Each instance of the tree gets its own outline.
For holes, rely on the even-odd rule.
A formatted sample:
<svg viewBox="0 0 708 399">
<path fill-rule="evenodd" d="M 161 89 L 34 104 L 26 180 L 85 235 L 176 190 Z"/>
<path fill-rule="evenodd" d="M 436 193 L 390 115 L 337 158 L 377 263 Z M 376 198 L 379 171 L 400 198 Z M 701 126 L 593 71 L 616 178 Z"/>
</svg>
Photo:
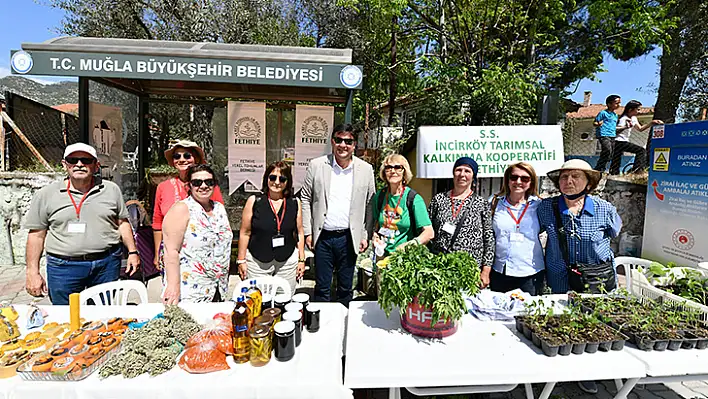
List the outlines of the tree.
<svg viewBox="0 0 708 399">
<path fill-rule="evenodd" d="M 657 101 L 655 106 L 654 117 L 670 124 L 675 121 L 681 98 L 687 80 L 701 59 L 708 54 L 708 43 L 704 40 L 708 33 L 708 26 L 705 22 L 708 18 L 708 3 L 702 0 L 675 0 L 670 8 L 669 17 L 678 19 L 678 24 L 667 31 L 667 39 L 662 49 L 662 53 L 660 57 L 660 78 Z M 651 135 L 649 135 L 646 148 L 648 152 L 651 145 Z"/>
<path fill-rule="evenodd" d="M 684 86 L 680 101 L 679 114 L 682 120 L 692 121 L 705 119 L 705 113 L 708 108 L 708 54 L 699 59 L 694 67 Z"/>
</svg>

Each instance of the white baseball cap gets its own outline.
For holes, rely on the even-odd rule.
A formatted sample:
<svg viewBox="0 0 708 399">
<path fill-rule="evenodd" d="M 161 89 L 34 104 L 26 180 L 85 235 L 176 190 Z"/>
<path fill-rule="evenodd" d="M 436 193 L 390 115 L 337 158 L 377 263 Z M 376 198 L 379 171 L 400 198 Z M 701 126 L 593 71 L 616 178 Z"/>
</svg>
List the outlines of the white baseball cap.
<svg viewBox="0 0 708 399">
<path fill-rule="evenodd" d="M 64 158 L 68 157 L 75 152 L 85 152 L 91 155 L 94 159 L 98 159 L 96 150 L 91 146 L 87 144 L 83 143 L 73 143 L 75 144 L 68 145 L 65 149 L 64 154 Z"/>
</svg>

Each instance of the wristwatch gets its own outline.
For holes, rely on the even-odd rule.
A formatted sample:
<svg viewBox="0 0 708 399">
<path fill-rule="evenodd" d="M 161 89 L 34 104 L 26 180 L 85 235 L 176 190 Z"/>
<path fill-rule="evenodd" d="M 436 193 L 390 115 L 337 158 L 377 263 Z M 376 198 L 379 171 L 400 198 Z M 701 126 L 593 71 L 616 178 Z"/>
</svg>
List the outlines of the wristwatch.
<svg viewBox="0 0 708 399">
<path fill-rule="evenodd" d="M 128 252 L 128 255 L 139 255 L 139 251 L 137 250 L 133 251 Z"/>
</svg>

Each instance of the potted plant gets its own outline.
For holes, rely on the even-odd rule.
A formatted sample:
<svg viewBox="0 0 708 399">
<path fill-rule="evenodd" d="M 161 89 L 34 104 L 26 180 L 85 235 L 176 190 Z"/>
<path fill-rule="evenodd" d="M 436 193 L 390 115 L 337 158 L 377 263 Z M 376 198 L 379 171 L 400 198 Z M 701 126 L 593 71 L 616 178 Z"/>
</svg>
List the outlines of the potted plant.
<svg viewBox="0 0 708 399">
<path fill-rule="evenodd" d="M 479 292 L 480 270 L 474 258 L 466 252 L 458 252 L 447 254 L 434 255 L 424 246 L 412 244 L 393 252 L 381 266 L 378 303 L 388 316 L 395 306 L 399 308 L 402 327 L 415 335 L 440 338 L 451 335 L 457 330 L 458 321 L 467 311 L 464 295 L 473 296 Z"/>
</svg>

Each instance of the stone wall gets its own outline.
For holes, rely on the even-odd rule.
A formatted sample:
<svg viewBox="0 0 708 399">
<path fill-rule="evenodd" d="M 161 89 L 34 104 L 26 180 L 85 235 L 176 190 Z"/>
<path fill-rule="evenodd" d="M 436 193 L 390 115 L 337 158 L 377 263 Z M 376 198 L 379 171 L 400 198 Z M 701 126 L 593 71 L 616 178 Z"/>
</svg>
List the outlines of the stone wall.
<svg viewBox="0 0 708 399">
<path fill-rule="evenodd" d="M 25 264 L 25 250 L 28 230 L 23 228 L 25 221 L 25 216 L 28 210 L 33 196 L 36 191 L 53 182 L 62 179 L 66 174 L 60 173 L 0 172 L 0 265 L 6 265 L 13 264 L 12 253 L 14 257 L 14 264 L 19 264 Z M 10 234 L 8 238 L 8 224 Z M 12 245 L 10 248 L 10 240 Z"/>
<path fill-rule="evenodd" d="M 609 202 L 615 206 L 623 222 L 621 234 L 626 234 L 632 236 L 641 236 L 643 235 L 647 188 L 646 184 L 638 184 L 630 182 L 618 177 L 610 177 L 612 178 L 602 180 L 594 194 Z M 541 197 L 546 197 L 560 194 L 551 181 L 546 178 L 542 179 Z M 613 240 L 612 244 L 616 254 L 621 255 L 626 255 L 619 250 L 619 245 L 620 237 Z"/>
</svg>

